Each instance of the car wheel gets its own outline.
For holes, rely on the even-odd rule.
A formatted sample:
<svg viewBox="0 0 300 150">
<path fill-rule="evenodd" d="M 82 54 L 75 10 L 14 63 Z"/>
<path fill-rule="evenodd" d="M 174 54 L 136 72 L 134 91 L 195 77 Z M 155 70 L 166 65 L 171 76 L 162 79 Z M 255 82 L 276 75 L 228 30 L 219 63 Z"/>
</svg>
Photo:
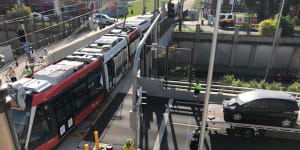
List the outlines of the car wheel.
<svg viewBox="0 0 300 150">
<path fill-rule="evenodd" d="M 246 139 L 248 139 L 254 137 L 255 134 L 253 129 L 243 129 L 241 132 L 241 136 Z"/>
<path fill-rule="evenodd" d="M 292 123 L 291 119 L 285 119 L 281 121 L 281 126 L 284 127 L 291 127 Z"/>
<path fill-rule="evenodd" d="M 240 121 L 242 119 L 242 115 L 238 113 L 235 113 L 235 115 L 234 113 L 232 117 L 234 121 Z"/>
</svg>

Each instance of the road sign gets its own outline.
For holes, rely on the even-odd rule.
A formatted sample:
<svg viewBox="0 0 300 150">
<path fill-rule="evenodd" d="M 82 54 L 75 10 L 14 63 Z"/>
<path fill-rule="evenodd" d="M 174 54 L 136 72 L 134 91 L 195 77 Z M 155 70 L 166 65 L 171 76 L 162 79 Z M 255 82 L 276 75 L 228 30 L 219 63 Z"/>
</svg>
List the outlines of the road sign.
<svg viewBox="0 0 300 150">
<path fill-rule="evenodd" d="M 28 43 L 24 43 L 24 51 L 27 53 L 31 52 L 30 51 L 30 47 Z"/>
</svg>

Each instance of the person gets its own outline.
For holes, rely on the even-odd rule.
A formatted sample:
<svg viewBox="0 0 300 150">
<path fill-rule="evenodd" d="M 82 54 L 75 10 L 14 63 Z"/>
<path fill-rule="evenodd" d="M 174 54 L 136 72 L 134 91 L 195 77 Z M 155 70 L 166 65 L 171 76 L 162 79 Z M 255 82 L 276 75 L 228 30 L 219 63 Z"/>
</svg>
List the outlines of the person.
<svg viewBox="0 0 300 150">
<path fill-rule="evenodd" d="M 48 54 L 48 52 L 46 48 L 43 48 L 43 50 L 45 54 L 46 57 Z"/>
<path fill-rule="evenodd" d="M 122 150 L 135 150 L 135 148 L 134 143 L 132 139 L 127 139 L 126 143 L 124 144 Z"/>
<path fill-rule="evenodd" d="M 18 66 L 18 60 L 16 56 L 14 56 L 15 61 L 16 65 L 17 68 Z"/>
<path fill-rule="evenodd" d="M 35 63 L 36 54 L 35 50 L 31 47 L 30 46 L 31 51 L 30 49 L 30 55 L 33 63 L 34 61 Z"/>
<path fill-rule="evenodd" d="M 32 72 L 32 70 L 30 69 L 31 68 L 26 65 L 25 68 L 26 75 L 30 75 Z"/>
<path fill-rule="evenodd" d="M 9 69 L 7 73 L 8 78 L 9 77 L 12 82 L 13 82 L 17 81 L 16 74 L 14 70 L 12 64 L 11 66 L 10 64 Z"/>
<path fill-rule="evenodd" d="M 200 135 L 200 129 L 198 128 L 196 129 L 191 133 L 190 138 L 190 150 L 198 150 L 199 139 Z"/>
<path fill-rule="evenodd" d="M 200 93 L 201 87 L 202 87 L 200 83 L 199 84 L 199 80 L 198 79 L 194 85 L 195 87 L 194 94 L 193 98 L 194 96 L 193 101 L 195 101 L 197 99 Z"/>
</svg>

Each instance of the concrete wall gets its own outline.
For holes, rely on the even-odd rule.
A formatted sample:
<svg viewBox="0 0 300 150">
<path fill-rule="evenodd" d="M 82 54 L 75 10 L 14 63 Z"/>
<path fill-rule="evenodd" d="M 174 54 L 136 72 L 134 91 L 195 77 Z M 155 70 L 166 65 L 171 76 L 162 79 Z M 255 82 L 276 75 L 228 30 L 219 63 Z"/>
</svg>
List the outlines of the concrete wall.
<svg viewBox="0 0 300 150">
<path fill-rule="evenodd" d="M 5 57 L 5 62 L 9 62 L 15 59 L 13 57 L 11 45 L 9 45 L 7 46 L 0 47 L 0 54 L 4 55 Z"/>
<path fill-rule="evenodd" d="M 216 53 L 215 66 L 218 68 L 223 68 L 231 70 L 240 69 L 249 70 L 250 73 L 256 70 L 264 72 L 272 53 L 272 45 L 273 37 L 263 36 L 244 35 L 240 35 L 235 38 L 234 35 L 225 35 L 219 34 L 217 48 Z M 300 37 L 281 37 L 279 44 L 278 50 L 273 61 L 273 70 L 277 71 L 282 70 L 291 70 L 293 71 L 300 70 Z M 203 68 L 207 69 L 207 65 L 209 61 L 210 52 L 211 44 L 211 39 L 212 35 L 208 33 L 201 33 L 195 38 L 195 33 L 183 33 L 175 32 L 173 35 L 173 40 L 178 43 L 178 47 L 191 48 L 195 48 L 195 63 L 200 66 L 203 66 Z M 178 63 L 182 63 L 182 60 L 178 61 Z M 193 41 L 196 41 L 195 45 Z"/>
</svg>

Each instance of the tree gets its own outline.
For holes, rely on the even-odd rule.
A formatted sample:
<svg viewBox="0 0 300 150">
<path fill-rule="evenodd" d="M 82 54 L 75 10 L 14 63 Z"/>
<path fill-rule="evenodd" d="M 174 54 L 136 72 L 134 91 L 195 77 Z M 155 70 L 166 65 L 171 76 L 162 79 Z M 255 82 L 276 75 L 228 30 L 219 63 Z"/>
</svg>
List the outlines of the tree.
<svg viewBox="0 0 300 150">
<path fill-rule="evenodd" d="M 5 16 L 7 20 L 8 19 L 12 19 L 21 17 L 26 16 L 32 15 L 30 14 L 32 13 L 30 7 L 23 5 L 23 8 L 19 8 L 18 5 L 14 5 L 14 7 L 10 10 L 7 11 Z"/>
<path fill-rule="evenodd" d="M 259 27 L 259 32 L 263 35 L 274 35 L 278 21 L 279 16 L 278 14 L 273 18 L 267 19 L 260 22 Z M 288 16 L 284 16 L 286 17 L 282 17 L 280 21 L 280 26 L 282 29 L 282 36 L 290 36 L 294 34 L 294 31 L 295 21 L 292 17 Z"/>
<path fill-rule="evenodd" d="M 248 11 L 250 13 L 256 13 L 258 16 L 258 21 L 273 17 L 278 13 L 279 13 L 280 5 L 281 0 L 243 0 L 242 3 L 242 7 Z M 290 6 L 294 6 L 298 4 L 300 4 L 300 1 L 298 0 L 286 0 L 285 3 L 283 13 L 283 15 L 287 15 L 289 11 Z"/>
</svg>

